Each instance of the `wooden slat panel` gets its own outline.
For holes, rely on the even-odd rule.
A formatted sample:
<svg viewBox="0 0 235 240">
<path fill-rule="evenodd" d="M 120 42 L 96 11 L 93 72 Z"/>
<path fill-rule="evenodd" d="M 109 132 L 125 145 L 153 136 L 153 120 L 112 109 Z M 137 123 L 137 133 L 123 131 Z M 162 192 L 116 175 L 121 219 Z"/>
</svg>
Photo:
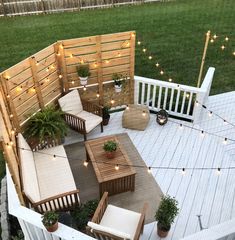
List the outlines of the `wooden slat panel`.
<svg viewBox="0 0 235 240">
<path fill-rule="evenodd" d="M 17 114 L 20 115 L 21 115 L 28 110 L 30 110 L 30 109 L 32 105 L 36 105 L 38 101 L 37 96 L 35 93 L 34 95 L 33 95 L 29 98 L 27 98 L 27 100 L 22 102 L 22 104 L 18 104 L 18 106 L 16 108 Z"/>
<path fill-rule="evenodd" d="M 39 72 L 38 74 L 38 78 L 41 80 L 42 79 L 44 79 L 51 76 L 52 74 L 53 76 L 56 72 L 56 69 L 51 69 L 48 71 L 44 70 Z"/>
<path fill-rule="evenodd" d="M 55 82 L 50 82 L 49 86 L 48 84 L 47 87 L 42 90 L 42 95 L 44 99 L 48 94 L 54 90 L 59 88 L 60 86 L 59 82 L 57 81 L 53 81 Z"/>
<path fill-rule="evenodd" d="M 130 32 L 122 32 L 120 33 L 109 34 L 103 35 L 101 37 L 101 42 L 103 43 L 107 42 L 111 42 L 125 40 L 130 40 Z"/>
<path fill-rule="evenodd" d="M 51 67 L 53 65 L 55 66 L 56 65 L 56 61 L 55 54 L 53 54 L 46 58 L 46 62 L 45 60 L 43 60 L 39 62 L 38 61 L 37 68 L 38 72 L 39 72 L 44 69 L 48 67 Z"/>
<path fill-rule="evenodd" d="M 77 48 L 73 48 L 67 49 L 64 50 L 65 54 L 65 57 L 71 57 L 71 54 L 76 55 L 74 56 L 78 55 L 82 55 L 87 54 L 96 53 L 97 49 L 96 50 L 96 45 L 92 45 L 90 46 L 85 46 Z"/>
<path fill-rule="evenodd" d="M 61 95 L 62 94 L 60 89 L 56 89 L 54 90 L 48 94 L 48 95 L 44 97 L 44 101 L 47 103 L 51 101 L 56 97 L 58 96 L 56 95 Z"/>
<path fill-rule="evenodd" d="M 40 108 L 39 104 L 37 102 L 35 105 L 31 105 L 31 107 L 26 111 L 20 115 L 18 117 L 19 122 L 22 124 L 25 120 L 29 118 L 29 116 L 30 116 L 34 113 L 38 111 Z"/>
<path fill-rule="evenodd" d="M 36 61 L 41 61 L 41 60 L 46 58 L 51 55 L 54 54 L 54 46 L 53 44 L 45 48 L 37 53 L 32 56 L 34 56 Z"/>
<path fill-rule="evenodd" d="M 11 78 L 12 77 L 16 75 L 17 75 L 23 71 L 24 71 L 29 68 L 30 68 L 30 63 L 29 65 L 28 59 L 26 59 L 22 61 L 11 67 L 5 71 L 3 73 L 4 77 L 8 77 L 7 76 Z"/>
<path fill-rule="evenodd" d="M 125 40 L 123 41 L 114 42 L 108 43 L 103 43 L 101 46 L 101 48 L 102 52 L 106 51 L 119 50 L 127 48 L 131 47 L 130 46 L 130 44 L 126 44 L 130 42 Z"/>
<path fill-rule="evenodd" d="M 84 46 L 92 44 L 96 44 L 96 36 L 91 36 L 93 37 L 76 38 L 76 39 L 63 40 L 64 48 L 67 49 L 73 47 Z"/>
<path fill-rule="evenodd" d="M 79 64 L 81 60 L 81 59 L 85 62 L 93 62 L 97 61 L 97 55 L 96 53 L 94 54 L 86 54 L 82 56 L 82 58 L 77 57 L 73 57 L 65 58 L 66 65 L 77 64 Z"/>
<path fill-rule="evenodd" d="M 118 73 L 122 71 L 129 71 L 130 67 L 130 64 L 126 64 L 124 65 L 117 66 L 111 67 L 103 68 L 103 75 L 115 73 Z"/>
<path fill-rule="evenodd" d="M 110 61 L 114 58 L 119 57 L 120 53 L 122 57 L 123 56 L 130 56 L 130 49 L 128 48 L 129 49 L 114 50 L 115 51 L 102 52 L 102 60 L 106 60 L 109 59 Z"/>
</svg>

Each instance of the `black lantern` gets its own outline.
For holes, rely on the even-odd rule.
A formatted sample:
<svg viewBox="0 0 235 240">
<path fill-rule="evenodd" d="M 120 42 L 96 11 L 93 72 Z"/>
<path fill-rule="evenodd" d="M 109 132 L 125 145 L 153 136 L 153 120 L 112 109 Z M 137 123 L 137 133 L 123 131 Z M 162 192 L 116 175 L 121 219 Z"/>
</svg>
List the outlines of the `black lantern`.
<svg viewBox="0 0 235 240">
<path fill-rule="evenodd" d="M 168 119 L 168 113 L 164 110 L 163 109 L 159 111 L 158 110 L 156 120 L 159 125 L 165 125 L 167 123 Z"/>
</svg>

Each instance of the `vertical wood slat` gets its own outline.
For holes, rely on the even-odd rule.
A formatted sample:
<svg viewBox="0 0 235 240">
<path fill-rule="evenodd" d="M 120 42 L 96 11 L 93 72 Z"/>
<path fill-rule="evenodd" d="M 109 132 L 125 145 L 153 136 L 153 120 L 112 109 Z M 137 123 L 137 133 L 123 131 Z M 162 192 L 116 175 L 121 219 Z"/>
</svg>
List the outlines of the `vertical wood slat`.
<svg viewBox="0 0 235 240">
<path fill-rule="evenodd" d="M 185 114 L 189 115 L 192 101 L 193 96 L 193 92 L 190 92 L 190 95 L 188 104 L 187 113 Z"/>
<path fill-rule="evenodd" d="M 165 93 L 164 98 L 163 109 L 166 109 L 167 98 L 168 94 L 168 88 L 165 88 Z"/>
<path fill-rule="evenodd" d="M 179 102 L 180 92 L 181 91 L 179 87 L 178 89 L 176 101 L 176 103 L 174 111 L 177 112 L 178 112 L 178 106 Z"/>
<path fill-rule="evenodd" d="M 158 104 L 157 108 L 160 109 L 161 108 L 161 104 L 162 92 L 162 86 L 160 86 L 159 91 L 158 100 Z"/>
<path fill-rule="evenodd" d="M 147 106 L 149 106 L 150 94 L 151 85 L 149 84 L 147 84 L 147 97 L 146 102 Z"/>
<path fill-rule="evenodd" d="M 174 88 L 172 88 L 171 91 L 170 103 L 169 107 L 169 111 L 173 110 L 172 109 L 173 100 L 174 96 Z"/>
<path fill-rule="evenodd" d="M 155 108 L 156 94 L 156 85 L 154 85 L 153 92 L 152 105 L 153 110 Z"/>
<path fill-rule="evenodd" d="M 62 64 L 59 51 L 59 44 L 58 42 L 54 44 L 54 49 L 56 62 L 56 66 L 58 78 L 60 83 L 61 89 L 63 89 L 64 85 L 63 87 L 63 82 L 62 78 L 59 78 L 59 77 L 61 74 L 60 69 L 62 69 Z"/>
<path fill-rule="evenodd" d="M 101 36 L 99 35 L 97 36 L 96 37 L 96 42 L 97 58 L 97 75 L 98 79 L 99 95 L 100 95 L 99 100 L 99 104 L 103 105 L 104 103 L 103 85 L 103 77 L 102 64 L 102 60 L 101 43 Z"/>
<path fill-rule="evenodd" d="M 186 96 L 186 91 L 184 91 L 182 105 L 181 104 L 181 109 L 180 113 L 182 114 L 184 109 Z"/>
<path fill-rule="evenodd" d="M 7 16 L 6 10 L 5 7 L 4 0 L 0 0 L 1 6 L 2 4 L 3 15 L 6 16 Z"/>
<path fill-rule="evenodd" d="M 141 104 L 143 105 L 144 104 L 145 92 L 145 83 L 142 83 L 142 87 L 141 100 Z"/>
<path fill-rule="evenodd" d="M 37 70 L 36 62 L 35 57 L 31 57 L 30 59 L 29 57 L 29 60 L 31 67 L 32 74 L 35 88 L 39 104 L 40 108 L 42 109 L 44 108 L 44 104 L 41 90 L 38 77 Z"/>
<path fill-rule="evenodd" d="M 136 37 L 136 33 L 134 32 L 129 33 L 131 34 L 130 39 L 131 39 L 130 42 L 130 88 L 129 101 L 130 103 L 134 103 L 134 76 L 135 60 L 135 47 Z"/>
<path fill-rule="evenodd" d="M 17 132 L 20 132 L 20 126 L 19 122 L 17 118 L 17 115 L 15 107 L 13 103 L 13 100 L 11 96 L 9 87 L 8 83 L 8 79 L 7 79 L 1 75 L 1 82 L 6 92 L 5 93 L 7 97 L 8 102 L 10 110 L 11 110 L 11 111 L 10 115 L 11 114 L 13 115 L 12 119 L 14 123 L 15 129 L 16 127 Z"/>
<path fill-rule="evenodd" d="M 64 92 L 68 92 L 69 91 L 69 87 L 67 75 L 67 69 L 65 61 L 66 61 L 65 58 L 63 43 L 61 40 L 59 43 L 58 41 L 59 47 L 58 46 L 59 51 L 59 55 L 61 63 L 62 72 L 60 73 L 62 76 L 61 80 L 62 78 L 63 84 Z"/>
</svg>

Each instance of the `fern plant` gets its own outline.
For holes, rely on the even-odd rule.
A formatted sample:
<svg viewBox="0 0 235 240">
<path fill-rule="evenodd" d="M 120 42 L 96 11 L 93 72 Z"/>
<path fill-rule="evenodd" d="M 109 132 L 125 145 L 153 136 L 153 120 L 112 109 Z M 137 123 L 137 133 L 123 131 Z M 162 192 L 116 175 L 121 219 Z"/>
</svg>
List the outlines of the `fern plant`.
<svg viewBox="0 0 235 240">
<path fill-rule="evenodd" d="M 28 123 L 25 130 L 25 135 L 27 139 L 34 138 L 36 138 L 41 144 L 43 140 L 52 139 L 56 140 L 62 138 L 66 135 L 67 131 L 67 126 L 63 118 L 63 112 L 59 110 L 57 110 L 53 107 L 49 106 L 42 110 L 42 111 L 37 113 L 29 119 Z"/>
</svg>

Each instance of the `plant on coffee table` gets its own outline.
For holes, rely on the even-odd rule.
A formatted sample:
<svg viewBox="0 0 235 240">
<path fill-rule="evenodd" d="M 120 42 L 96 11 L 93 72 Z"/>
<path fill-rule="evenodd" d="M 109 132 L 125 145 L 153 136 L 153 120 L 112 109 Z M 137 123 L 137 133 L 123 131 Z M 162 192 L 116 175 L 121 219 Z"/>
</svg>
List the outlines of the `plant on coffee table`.
<svg viewBox="0 0 235 240">
<path fill-rule="evenodd" d="M 113 140 L 108 140 L 110 141 L 105 142 L 103 148 L 106 154 L 107 158 L 114 158 L 114 156 L 118 146 L 118 143 L 117 142 Z"/>
</svg>

